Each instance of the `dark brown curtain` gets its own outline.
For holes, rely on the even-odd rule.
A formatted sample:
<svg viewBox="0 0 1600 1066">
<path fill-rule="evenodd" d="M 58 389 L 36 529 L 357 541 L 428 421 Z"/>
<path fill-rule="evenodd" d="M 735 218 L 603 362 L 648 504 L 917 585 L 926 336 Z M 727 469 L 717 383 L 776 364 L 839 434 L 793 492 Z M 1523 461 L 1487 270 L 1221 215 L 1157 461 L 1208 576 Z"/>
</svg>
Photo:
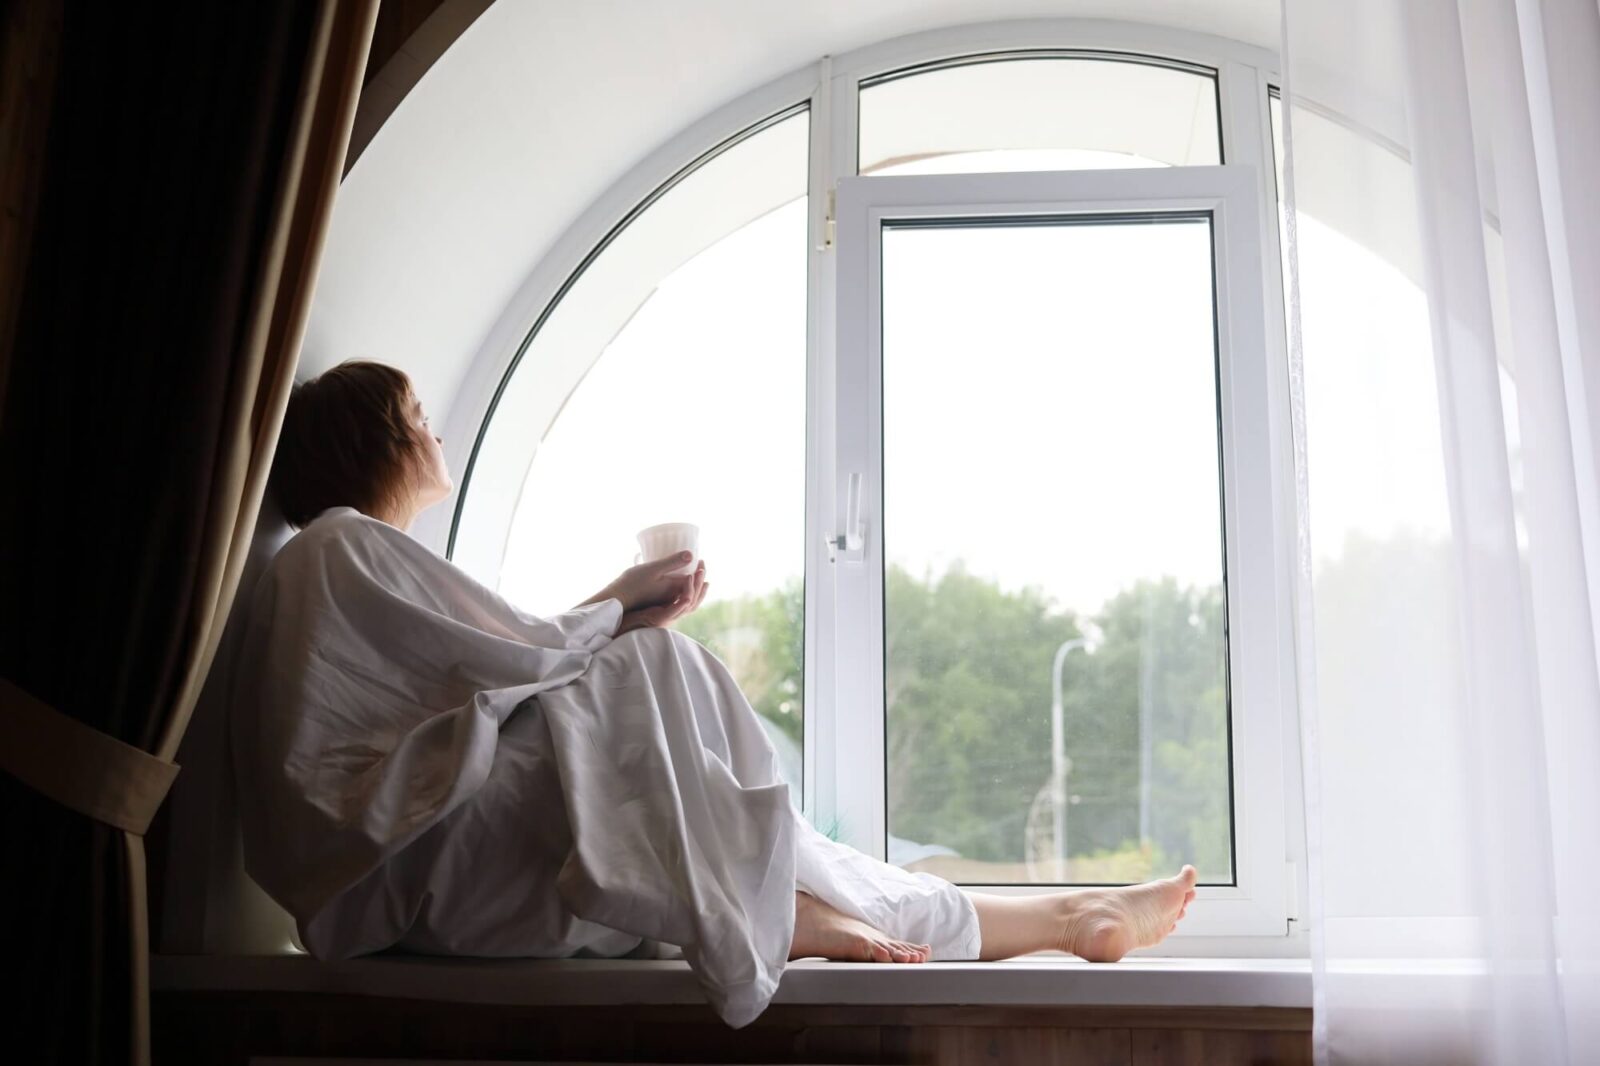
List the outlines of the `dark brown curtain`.
<svg viewBox="0 0 1600 1066">
<path fill-rule="evenodd" d="M 1 159 L 9 227 L 1 244 L 0 350 L 0 676 L 41 706 L 168 762 L 175 752 L 233 593 L 292 376 L 372 30 L 376 0 L 147 5 L 24 0 L 4 6 L 6 137 L 33 137 L 37 152 Z M 41 793 L 24 737 L 11 730 L 0 787 L 7 981 L 0 1044 L 7 1062 L 140 1062 L 148 1055 L 142 830 L 115 829 Z M 107 777 L 93 761 L 67 768 L 62 778 Z M 26 78 L 10 62 L 26 58 Z M 15 699 L 4 714 L 22 718 Z"/>
</svg>

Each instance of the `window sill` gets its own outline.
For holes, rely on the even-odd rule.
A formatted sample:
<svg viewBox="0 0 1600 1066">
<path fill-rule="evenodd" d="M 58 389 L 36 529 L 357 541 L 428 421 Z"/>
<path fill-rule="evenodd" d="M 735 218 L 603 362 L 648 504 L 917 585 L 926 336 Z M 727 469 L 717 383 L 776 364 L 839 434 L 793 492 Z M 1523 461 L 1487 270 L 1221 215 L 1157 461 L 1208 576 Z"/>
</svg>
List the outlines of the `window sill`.
<svg viewBox="0 0 1600 1066">
<path fill-rule="evenodd" d="M 774 1005 L 925 1005 L 1304 1008 L 1311 1006 L 1311 974 L 1306 959 L 1130 958 L 1113 965 L 1094 965 L 1064 956 L 1040 955 L 994 963 L 954 962 L 907 966 L 801 961 L 788 966 Z M 702 1004 L 705 1000 L 683 961 L 584 959 L 540 960 L 381 956 L 329 962 L 302 956 L 155 956 L 150 960 L 153 991 L 309 992 L 483 1004 L 578 1006 Z"/>
</svg>

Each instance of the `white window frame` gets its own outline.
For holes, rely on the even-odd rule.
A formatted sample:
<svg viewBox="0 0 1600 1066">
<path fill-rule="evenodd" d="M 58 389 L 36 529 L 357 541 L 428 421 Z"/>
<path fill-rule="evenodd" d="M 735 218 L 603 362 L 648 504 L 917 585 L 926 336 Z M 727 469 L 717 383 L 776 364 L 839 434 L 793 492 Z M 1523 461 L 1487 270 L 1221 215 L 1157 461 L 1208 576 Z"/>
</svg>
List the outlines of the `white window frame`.
<svg viewBox="0 0 1600 1066">
<path fill-rule="evenodd" d="M 1278 77 L 1273 53 L 1228 39 L 1143 24 L 1087 19 L 1038 19 L 950 27 L 880 42 L 788 73 L 706 115 L 667 140 L 607 190 L 569 227 L 526 277 L 472 359 L 445 422 L 448 457 L 466 491 L 473 450 L 517 351 L 597 246 L 667 182 L 715 146 L 804 101 L 810 109 L 807 420 L 805 682 L 805 810 L 815 823 L 826 828 L 837 813 L 841 768 L 826 754 L 839 749 L 837 652 L 858 653 L 835 633 L 838 604 L 826 540 L 841 528 L 843 498 L 835 433 L 837 255 L 833 238 L 835 189 L 856 175 L 858 98 L 862 81 L 928 64 L 1046 50 L 1108 54 L 1215 69 L 1224 162 L 1250 164 L 1255 174 L 1265 292 L 1267 419 L 1247 430 L 1267 458 L 1274 534 L 1269 552 L 1278 597 L 1270 634 L 1262 616 L 1252 639 L 1277 657 L 1276 682 L 1255 678 L 1255 699 L 1277 707 L 1274 722 L 1236 727 L 1234 740 L 1267 749 L 1279 737 L 1280 791 L 1251 796 L 1236 788 L 1235 809 L 1275 809 L 1284 833 L 1275 843 L 1260 825 L 1257 859 L 1281 861 L 1282 921 L 1267 930 L 1270 904 L 1261 894 L 1261 914 L 1208 925 L 1214 935 L 1198 936 L 1195 911 L 1159 951 L 1171 955 L 1306 955 L 1309 946 L 1298 918 L 1305 895 L 1305 849 L 1297 696 L 1292 668 L 1294 615 L 1287 597 L 1295 558 L 1293 491 L 1274 180 L 1267 93 Z M 413 532 L 443 553 L 452 534 L 453 517 L 435 508 Z M 1245 680 L 1234 666 L 1234 700 Z M 1240 470 L 1224 474 L 1240 484 Z"/>
<path fill-rule="evenodd" d="M 834 479 L 837 514 L 859 514 L 862 549 L 833 551 L 836 714 L 818 759 L 837 768 L 833 794 L 819 793 L 847 843 L 883 859 L 886 840 L 884 603 L 881 248 L 883 227 L 894 222 L 955 219 L 1182 214 L 1205 215 L 1211 220 L 1219 397 L 1196 398 L 1196 403 L 1220 403 L 1232 748 L 1235 885 L 1201 887 L 1182 929 L 1186 936 L 1283 933 L 1287 917 L 1281 728 L 1279 724 L 1276 626 L 1282 589 L 1273 568 L 1275 528 L 1268 428 L 1268 385 L 1258 185 L 1253 167 L 1236 165 L 1158 169 L 852 178 L 840 182 L 837 192 L 836 470 Z M 982 891 L 1024 893 L 1046 890 L 1036 886 L 985 886 Z M 834 536 L 852 532 L 848 520 Z"/>
</svg>

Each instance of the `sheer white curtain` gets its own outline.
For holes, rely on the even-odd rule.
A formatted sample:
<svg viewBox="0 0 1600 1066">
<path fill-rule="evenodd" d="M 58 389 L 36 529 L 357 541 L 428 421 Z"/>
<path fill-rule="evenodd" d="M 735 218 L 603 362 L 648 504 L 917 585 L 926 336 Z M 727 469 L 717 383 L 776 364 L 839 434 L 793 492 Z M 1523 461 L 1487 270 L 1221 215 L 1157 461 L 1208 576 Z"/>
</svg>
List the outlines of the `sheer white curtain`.
<svg viewBox="0 0 1600 1066">
<path fill-rule="evenodd" d="M 1600 584 L 1600 84 L 1600 7 L 1592 0 L 1284 0 L 1285 234 L 1301 543 L 1299 635 L 1319 1061 L 1358 1063 L 1579 1063 L 1600 1061 L 1600 683 L 1596 667 L 1596 594 Z"/>
</svg>

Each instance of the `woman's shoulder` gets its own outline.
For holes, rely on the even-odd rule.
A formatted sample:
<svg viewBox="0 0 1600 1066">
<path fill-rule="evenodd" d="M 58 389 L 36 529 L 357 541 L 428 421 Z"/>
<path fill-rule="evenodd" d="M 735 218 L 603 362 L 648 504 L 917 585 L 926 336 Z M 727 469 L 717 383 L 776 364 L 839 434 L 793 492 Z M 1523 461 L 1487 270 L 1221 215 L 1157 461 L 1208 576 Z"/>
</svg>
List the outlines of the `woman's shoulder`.
<svg viewBox="0 0 1600 1066">
<path fill-rule="evenodd" d="M 274 563 L 282 578 L 293 578 L 308 574 L 331 575 L 357 575 L 365 580 L 404 594 L 413 589 L 458 584 L 469 579 L 451 563 L 405 531 L 351 507 L 334 507 L 320 513 L 286 543 Z"/>
<path fill-rule="evenodd" d="M 298 535 L 325 533 L 334 530 L 359 529 L 367 527 L 381 527 L 393 529 L 386 524 L 365 514 L 351 506 L 336 506 L 325 509 L 314 517 L 300 531 Z"/>
<path fill-rule="evenodd" d="M 323 511 L 290 537 L 278 550 L 270 565 L 270 572 L 280 578 L 290 573 L 322 570 L 339 560 L 357 559 L 369 562 L 377 558 L 408 554 L 414 549 L 425 550 L 405 533 L 352 507 L 336 507 Z"/>
</svg>

